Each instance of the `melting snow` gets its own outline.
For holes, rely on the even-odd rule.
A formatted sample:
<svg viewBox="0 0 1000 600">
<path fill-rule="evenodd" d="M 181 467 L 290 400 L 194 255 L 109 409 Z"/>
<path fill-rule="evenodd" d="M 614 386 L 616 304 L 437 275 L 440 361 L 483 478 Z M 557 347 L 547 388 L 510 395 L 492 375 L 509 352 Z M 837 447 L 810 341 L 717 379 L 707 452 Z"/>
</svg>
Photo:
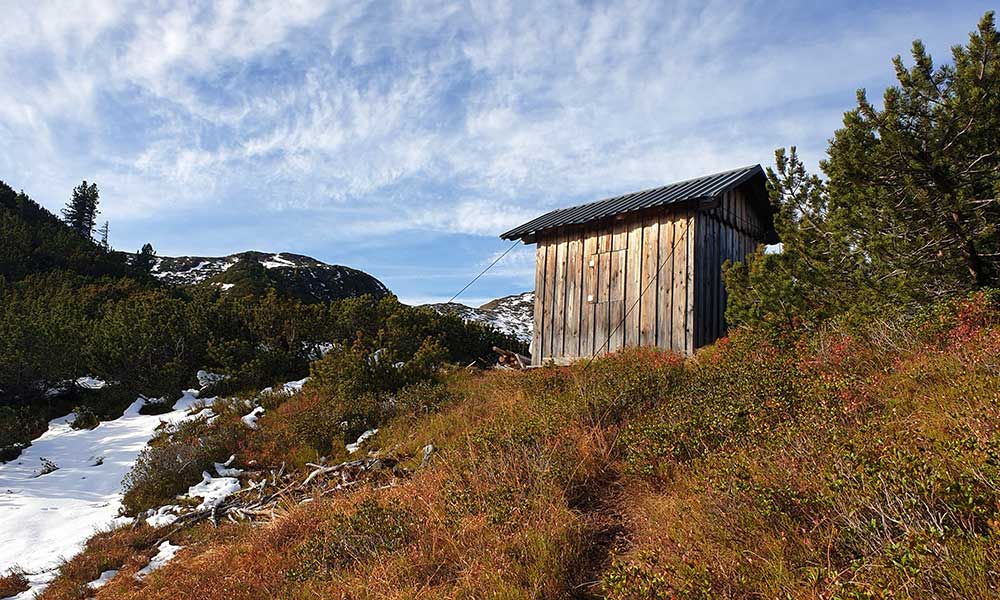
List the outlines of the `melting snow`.
<svg viewBox="0 0 1000 600">
<path fill-rule="evenodd" d="M 339 349 L 341 345 L 328 342 L 323 342 L 315 345 L 309 352 L 309 358 L 312 360 L 316 360 L 323 357 L 331 351 L 335 349 Z"/>
<path fill-rule="evenodd" d="M 164 541 L 158 547 L 158 553 L 152 558 L 147 566 L 139 570 L 136 574 L 136 579 L 140 580 L 152 572 L 166 565 L 176 554 L 183 547 L 173 545 L 168 541 Z"/>
<path fill-rule="evenodd" d="M 494 300 L 477 308 L 457 303 L 432 304 L 427 306 L 440 313 L 454 312 L 464 320 L 478 322 L 491 326 L 501 332 L 515 337 L 525 343 L 530 342 L 532 337 L 534 302 L 534 292 L 526 292 Z"/>
<path fill-rule="evenodd" d="M 76 379 L 76 384 L 80 387 L 87 389 L 101 389 L 105 387 L 106 383 L 105 381 L 92 377 L 87 376 Z"/>
<path fill-rule="evenodd" d="M 121 482 L 160 425 L 195 418 L 213 418 L 210 407 L 215 398 L 199 399 L 199 390 L 186 390 L 174 404 L 172 412 L 160 415 L 140 415 L 139 410 L 147 401 L 141 397 L 131 404 L 118 419 L 101 423 L 94 429 L 74 430 L 70 425 L 75 416 L 71 414 L 50 421 L 47 431 L 38 438 L 14 461 L 0 464 L 0 573 L 17 567 L 28 573 L 30 590 L 14 596 L 14 600 L 29 600 L 40 594 L 55 576 L 57 567 L 82 549 L 87 539 L 97 531 L 130 523 L 130 519 L 118 517 L 122 497 Z M 237 476 L 243 471 L 230 467 L 233 457 L 225 463 L 216 464 L 217 479 L 204 472 L 202 482 L 190 488 L 187 495 L 204 499 L 198 509 L 212 508 L 241 488 Z M 151 526 L 166 526 L 175 520 L 182 507 L 171 504 L 147 513 L 145 519 Z M 164 541 L 157 555 L 140 574 L 146 574 L 168 562 L 180 548 Z M 278 386 L 279 391 L 290 393 L 299 391 L 308 378 Z M 114 575 L 106 570 L 92 585 L 102 585 Z M 59 467 L 55 470 L 39 475 L 44 469 L 43 459 Z M 211 374 L 199 373 L 199 380 Z"/>
<path fill-rule="evenodd" d="M 95 590 L 100 588 L 107 584 L 118 572 L 118 570 L 113 569 L 102 572 L 98 578 L 88 583 L 87 585 L 90 589 Z"/>
<path fill-rule="evenodd" d="M 258 429 L 258 418 L 265 412 L 265 408 L 259 406 L 255 408 L 248 414 L 241 417 L 241 421 L 248 427 L 252 429 Z"/>
<path fill-rule="evenodd" d="M 237 477 L 243 474 L 243 470 L 229 466 L 235 461 L 235 455 L 231 455 L 225 463 L 214 463 L 214 468 L 220 477 Z"/>
<path fill-rule="evenodd" d="M 213 509 L 223 502 L 228 496 L 240 490 L 240 482 L 234 477 L 222 477 L 214 478 L 207 472 L 202 472 L 203 481 L 189 488 L 187 496 L 193 498 L 202 497 L 203 501 L 196 509 L 200 511 L 209 510 Z"/>
<path fill-rule="evenodd" d="M 146 523 L 153 527 L 160 527 L 172 524 L 177 519 L 182 508 L 178 505 L 167 505 L 147 511 L 145 518 Z"/>
<path fill-rule="evenodd" d="M 173 283 L 197 284 L 228 270 L 238 262 L 238 257 L 208 258 L 193 266 L 187 266 L 184 256 L 180 259 L 166 259 L 159 257 L 151 270 L 153 275 L 159 279 Z M 177 270 L 172 270 L 164 267 L 171 265 Z M 168 261 L 169 265 L 165 265 Z"/>
<path fill-rule="evenodd" d="M 201 387 L 205 387 L 212 384 L 217 383 L 225 379 L 227 377 L 221 374 L 211 373 L 204 370 L 199 370 L 196 375 L 198 382 Z"/>
<path fill-rule="evenodd" d="M 50 421 L 48 431 L 34 441 L 17 459 L 0 465 L 0 573 L 15 566 L 33 574 L 28 578 L 33 587 L 20 598 L 32 598 L 43 590 L 62 560 L 70 558 L 82 549 L 85 542 L 95 531 L 122 523 L 117 517 L 121 504 L 121 481 L 162 422 L 177 422 L 188 418 L 187 412 L 197 401 L 197 391 L 189 390 L 174 405 L 172 412 L 161 415 L 140 415 L 138 411 L 146 401 L 141 398 L 133 402 L 119 419 L 100 423 L 94 430 L 71 428 L 72 414 Z M 57 465 L 58 469 L 36 477 L 43 464 L 43 458 Z"/>
<path fill-rule="evenodd" d="M 372 429 L 366 431 L 359 436 L 355 443 L 346 445 L 347 453 L 353 453 L 359 450 L 360 447 L 365 441 L 378 432 L 378 429 Z"/>
<path fill-rule="evenodd" d="M 309 376 L 300 380 L 289 382 L 279 386 L 275 389 L 270 387 L 261 390 L 261 394 L 272 393 L 278 393 L 293 394 L 299 392 L 307 381 L 309 380 Z"/>
<path fill-rule="evenodd" d="M 270 269 L 274 268 L 291 267 L 297 267 L 296 263 L 283 258 L 282 258 L 280 253 L 272 256 L 267 260 L 260 261 L 260 264 L 266 268 Z"/>
</svg>

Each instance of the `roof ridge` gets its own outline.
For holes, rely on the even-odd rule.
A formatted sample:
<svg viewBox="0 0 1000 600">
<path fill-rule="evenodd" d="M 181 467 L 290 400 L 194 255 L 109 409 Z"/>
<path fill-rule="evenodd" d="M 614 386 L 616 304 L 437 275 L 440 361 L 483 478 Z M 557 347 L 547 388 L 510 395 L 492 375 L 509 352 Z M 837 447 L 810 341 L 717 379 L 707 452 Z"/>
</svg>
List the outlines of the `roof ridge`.
<svg viewBox="0 0 1000 600">
<path fill-rule="evenodd" d="M 636 195 L 657 190 L 668 187 L 672 187 L 695 182 L 704 179 L 713 178 L 743 171 L 749 171 L 762 166 L 758 163 L 742 167 L 731 169 L 672 182 L 665 184 L 622 194 L 617 195 L 579 205 L 576 207 L 585 206 L 607 200 L 620 198 L 626 196 Z"/>
<path fill-rule="evenodd" d="M 699 183 L 711 181 L 725 181 L 735 174 L 741 174 L 735 180 L 726 182 L 723 187 L 730 187 L 758 170 L 763 173 L 763 169 L 759 163 L 673 182 L 658 186 L 608 197 L 577 205 L 551 210 L 502 234 L 500 238 L 511 239 L 530 233 L 526 228 L 534 224 L 539 230 L 557 226 L 552 221 L 558 214 L 591 210 L 596 206 L 603 204 L 612 204 L 628 199 L 633 200 L 628 204 L 632 204 L 641 196 L 660 197 L 670 189 L 678 190 L 691 187 L 691 192 L 699 191 Z M 670 200 L 666 202 L 687 201 L 711 196 L 693 193 L 682 198 Z M 643 201 L 634 206 L 623 207 L 617 212 L 629 212 L 642 208 Z M 661 204 L 654 200 L 649 206 Z M 593 218 L 603 218 L 600 214 Z"/>
<path fill-rule="evenodd" d="M 663 188 L 679 186 L 705 179 L 718 177 L 742 171 L 749 171 L 758 167 L 762 168 L 760 163 L 742 167 L 699 176 L 652 187 L 624 193 L 568 207 L 555 209 L 544 214 L 551 214 L 556 212 L 589 206 L 611 200 L 615 200 L 629 196 L 635 196 L 663 189 Z"/>
</svg>

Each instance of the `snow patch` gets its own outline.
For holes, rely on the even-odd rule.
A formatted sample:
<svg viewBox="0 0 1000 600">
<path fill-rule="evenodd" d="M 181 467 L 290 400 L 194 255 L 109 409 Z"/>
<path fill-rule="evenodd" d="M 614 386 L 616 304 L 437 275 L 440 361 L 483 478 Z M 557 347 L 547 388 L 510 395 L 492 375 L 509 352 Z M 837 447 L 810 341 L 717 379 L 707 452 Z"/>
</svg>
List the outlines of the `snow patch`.
<svg viewBox="0 0 1000 600">
<path fill-rule="evenodd" d="M 261 394 L 276 393 L 282 393 L 290 395 L 299 392 L 305 384 L 311 378 L 307 377 L 300 380 L 288 382 L 275 388 L 268 387 L 260 391 Z"/>
<path fill-rule="evenodd" d="M 227 377 L 224 375 L 208 372 L 204 370 L 199 370 L 196 374 L 199 386 L 203 388 L 222 381 Z"/>
<path fill-rule="evenodd" d="M 158 547 L 158 553 L 152 558 L 147 566 L 139 570 L 136 574 L 136 579 L 141 580 L 152 572 L 161 568 L 167 564 L 177 553 L 183 547 L 173 545 L 168 541 L 164 541 Z"/>
<path fill-rule="evenodd" d="M 354 453 L 359 450 L 362 444 L 368 439 L 377 433 L 379 429 L 372 429 L 366 431 L 359 436 L 355 443 L 347 444 L 346 447 L 348 453 Z"/>
<path fill-rule="evenodd" d="M 259 417 L 265 412 L 264 408 L 259 406 L 255 408 L 248 414 L 241 417 L 242 423 L 251 429 L 256 429 L 259 427 L 258 422 Z"/>
<path fill-rule="evenodd" d="M 220 504 L 230 495 L 240 490 L 240 482 L 234 477 L 222 477 L 214 478 L 207 472 L 202 472 L 203 481 L 189 488 L 187 495 L 190 498 L 202 498 L 203 500 L 197 508 L 198 511 L 204 511 L 214 509 Z"/>
<path fill-rule="evenodd" d="M 220 477 L 237 477 L 243 474 L 243 470 L 229 466 L 235 461 L 235 455 L 231 455 L 225 463 L 214 463 L 214 468 Z"/>
<path fill-rule="evenodd" d="M 71 428 L 73 414 L 51 420 L 47 430 L 15 459 L 0 466 L 0 572 L 17 566 L 30 573 L 29 581 L 33 588 L 19 596 L 24 599 L 36 597 L 51 580 L 63 559 L 69 559 L 82 549 L 87 539 L 97 531 L 132 522 L 118 517 L 122 496 L 121 482 L 161 423 L 177 423 L 192 418 L 187 411 L 198 403 L 209 406 L 214 399 L 198 399 L 198 390 L 187 390 L 173 406 L 173 411 L 160 415 L 140 415 L 138 411 L 147 401 L 141 397 L 131 404 L 117 420 L 102 422 L 92 430 Z M 60 468 L 39 477 L 33 477 L 43 466 L 42 457 Z"/>
<path fill-rule="evenodd" d="M 340 345 L 329 342 L 323 342 L 315 345 L 309 352 L 309 356 L 310 360 L 317 360 L 323 357 L 331 351 L 335 349 L 340 349 Z"/>
<path fill-rule="evenodd" d="M 92 590 L 96 590 L 107 584 L 118 572 L 115 568 L 110 570 L 107 570 L 101 573 L 98 578 L 88 583 L 86 586 Z"/>
<path fill-rule="evenodd" d="M 201 260 L 198 264 L 191 266 L 184 257 L 177 259 L 159 257 L 153 267 L 152 272 L 157 279 L 171 283 L 191 285 L 201 283 L 229 269 L 240 260 L 236 257 L 208 258 Z"/>
<path fill-rule="evenodd" d="M 525 292 L 497 299 L 476 308 L 464 305 L 456 302 L 424 305 L 441 314 L 454 313 L 466 321 L 477 322 L 490 326 L 504 334 L 510 335 L 525 343 L 530 343 L 532 338 L 535 292 Z"/>
<path fill-rule="evenodd" d="M 149 526 L 156 527 L 162 527 L 171 524 L 176 521 L 182 509 L 180 505 L 166 505 L 155 509 L 151 509 L 145 513 L 144 519 Z"/>
<path fill-rule="evenodd" d="M 103 389 L 107 385 L 105 381 L 89 376 L 87 376 L 78 378 L 75 382 L 77 386 L 86 389 Z"/>
<path fill-rule="evenodd" d="M 282 258 L 280 253 L 272 256 L 268 259 L 260 261 L 261 265 L 268 269 L 290 267 L 297 267 L 296 263 L 283 258 Z"/>
</svg>

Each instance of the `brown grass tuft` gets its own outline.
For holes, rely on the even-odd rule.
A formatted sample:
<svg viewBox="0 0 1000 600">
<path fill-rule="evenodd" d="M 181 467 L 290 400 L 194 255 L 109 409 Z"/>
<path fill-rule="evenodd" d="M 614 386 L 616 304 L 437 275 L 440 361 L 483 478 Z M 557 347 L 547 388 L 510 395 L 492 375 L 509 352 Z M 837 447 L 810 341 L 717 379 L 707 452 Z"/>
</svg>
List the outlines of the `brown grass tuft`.
<svg viewBox="0 0 1000 600">
<path fill-rule="evenodd" d="M 25 574 L 17 570 L 13 570 L 3 575 L 0 575 L 0 598 L 4 598 L 11 597 L 20 593 L 28 590 L 30 586 Z"/>
</svg>

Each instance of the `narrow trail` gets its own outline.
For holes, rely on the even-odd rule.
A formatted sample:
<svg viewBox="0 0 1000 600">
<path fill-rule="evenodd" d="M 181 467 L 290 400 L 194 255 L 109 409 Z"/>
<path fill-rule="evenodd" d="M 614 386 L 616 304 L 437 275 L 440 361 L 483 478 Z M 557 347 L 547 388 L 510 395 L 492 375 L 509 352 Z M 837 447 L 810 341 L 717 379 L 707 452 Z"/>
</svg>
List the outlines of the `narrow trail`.
<svg viewBox="0 0 1000 600">
<path fill-rule="evenodd" d="M 627 532 L 623 516 L 620 511 L 617 500 L 621 493 L 620 476 L 614 464 L 609 464 L 599 477 L 591 480 L 581 492 L 580 496 L 571 502 L 571 507 L 580 512 L 589 538 L 589 546 L 585 557 L 576 573 L 571 576 L 569 593 L 571 598 L 582 600 L 603 598 L 600 587 L 601 575 L 610 567 L 612 552 L 624 546 Z"/>
</svg>

